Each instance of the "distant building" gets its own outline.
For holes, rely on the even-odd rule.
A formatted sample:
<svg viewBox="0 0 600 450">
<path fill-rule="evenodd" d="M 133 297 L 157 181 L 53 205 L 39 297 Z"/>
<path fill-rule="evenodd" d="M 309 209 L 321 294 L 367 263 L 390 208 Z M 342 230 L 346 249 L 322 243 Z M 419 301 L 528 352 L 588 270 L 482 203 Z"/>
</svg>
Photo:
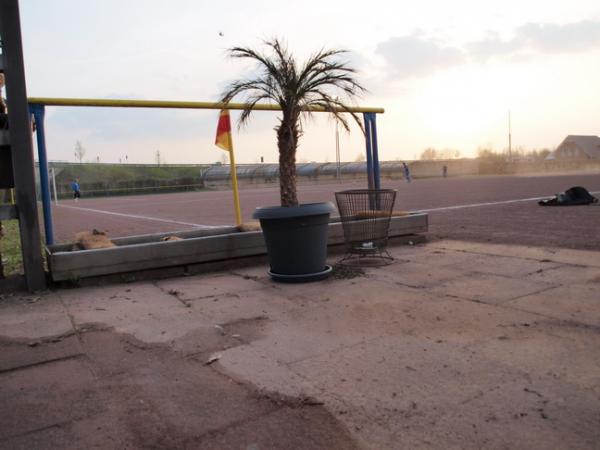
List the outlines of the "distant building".
<svg viewBox="0 0 600 450">
<path fill-rule="evenodd" d="M 600 137 L 596 136 L 590 136 L 568 135 L 557 148 L 554 153 L 555 159 L 560 160 L 600 160 Z"/>
</svg>

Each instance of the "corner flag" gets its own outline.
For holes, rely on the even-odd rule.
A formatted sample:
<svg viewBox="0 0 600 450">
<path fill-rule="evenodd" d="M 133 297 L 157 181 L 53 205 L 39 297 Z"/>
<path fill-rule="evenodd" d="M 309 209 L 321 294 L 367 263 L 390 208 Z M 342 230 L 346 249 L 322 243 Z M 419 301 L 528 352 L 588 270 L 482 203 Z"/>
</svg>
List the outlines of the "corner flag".
<svg viewBox="0 0 600 450">
<path fill-rule="evenodd" d="M 229 111 L 225 109 L 220 112 L 215 142 L 215 145 L 229 152 L 233 192 L 236 220 L 237 225 L 241 225 L 242 221 L 237 179 L 237 169 L 236 169 L 231 130 L 231 125 Z"/>
<path fill-rule="evenodd" d="M 220 112 L 216 136 L 215 145 L 227 151 L 231 152 L 233 151 L 233 147 L 231 131 L 231 125 L 229 112 L 226 108 Z"/>
</svg>

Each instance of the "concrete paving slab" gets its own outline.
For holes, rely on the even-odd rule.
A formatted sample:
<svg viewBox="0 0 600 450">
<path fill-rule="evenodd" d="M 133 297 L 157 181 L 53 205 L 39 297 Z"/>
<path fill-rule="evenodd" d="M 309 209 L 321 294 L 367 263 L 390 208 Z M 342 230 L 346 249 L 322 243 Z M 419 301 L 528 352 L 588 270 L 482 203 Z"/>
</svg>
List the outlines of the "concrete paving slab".
<svg viewBox="0 0 600 450">
<path fill-rule="evenodd" d="M 397 335 L 404 334 L 435 342 L 450 342 L 458 346 L 485 341 L 493 337 L 500 337 L 506 334 L 506 328 L 514 327 L 523 323 L 534 322 L 539 316 L 520 311 L 516 312 L 506 308 L 500 308 L 483 303 L 478 303 L 467 300 L 449 297 L 441 297 L 428 293 L 421 293 L 420 301 L 408 302 L 403 305 L 400 313 L 394 315 L 388 310 L 396 326 L 386 329 L 384 335 Z"/>
<path fill-rule="evenodd" d="M 58 294 L 51 292 L 45 292 L 37 295 L 17 296 L 6 296 L 0 303 L 0 335 L 10 338 L 26 338 L 34 340 L 39 338 L 62 335 L 73 331 L 72 324 Z"/>
<path fill-rule="evenodd" d="M 411 262 L 423 264 L 436 267 L 455 266 L 470 260 L 473 258 L 473 254 L 463 251 L 448 250 L 443 248 L 429 248 L 428 246 L 420 252 L 413 254 L 408 258 Z M 399 255 L 397 258 L 404 259 L 403 255 Z M 394 257 L 396 254 L 394 251 Z"/>
<path fill-rule="evenodd" d="M 74 323 L 80 328 L 93 324 L 101 324 L 107 327 L 111 327 L 120 332 L 129 333 L 141 340 L 147 342 L 166 342 L 181 337 L 201 324 L 210 324 L 199 312 L 195 312 L 180 301 L 173 295 L 167 293 L 150 283 L 134 283 L 130 284 L 65 290 L 60 292 L 60 296 Z"/>
<path fill-rule="evenodd" d="M 547 290 L 552 289 L 556 285 L 528 280 L 511 278 L 498 275 L 473 273 L 467 273 L 460 277 L 437 286 L 433 287 L 430 291 L 440 295 L 444 295 L 491 304 L 500 304 L 517 298 L 536 293 L 542 293 Z"/>
<path fill-rule="evenodd" d="M 228 350 L 221 353 L 221 357 L 216 367 L 220 372 L 244 382 L 251 381 L 257 388 L 266 392 L 279 394 L 290 397 L 303 398 L 314 396 L 321 393 L 310 382 L 290 369 L 288 365 L 275 358 L 273 354 L 258 343 L 253 343 Z"/>
<path fill-rule="evenodd" d="M 474 352 L 460 351 L 408 338 L 400 344 L 396 341 L 378 340 L 330 355 L 327 359 L 312 358 L 292 365 L 292 369 L 322 388 L 326 405 L 331 396 L 342 399 L 347 408 L 368 416 L 374 422 L 387 424 L 388 444 L 390 448 L 421 446 L 505 448 L 516 440 L 528 448 L 549 448 L 556 439 L 565 438 L 578 448 L 592 448 L 590 436 L 595 435 L 594 427 L 599 415 L 596 405 L 597 394 L 590 396 L 590 391 L 557 381 L 552 376 L 531 374 L 518 367 L 509 368 L 501 360 Z M 538 417 L 533 431 L 530 423 L 519 423 L 514 417 L 522 418 L 523 413 Z M 560 410 L 566 400 L 573 409 L 568 412 Z M 553 410 L 553 420 L 546 423 L 543 419 Z M 587 438 L 581 439 L 577 430 L 581 430 Z M 364 440 L 372 440 L 374 436 L 364 436 Z M 342 421 L 353 414 L 344 414 Z M 506 398 L 515 398 L 507 403 Z M 496 424 L 499 419 L 503 426 Z"/>
<path fill-rule="evenodd" d="M 156 285 L 166 292 L 176 292 L 179 298 L 185 300 L 189 300 L 205 298 L 226 296 L 263 288 L 263 284 L 256 281 L 250 276 L 242 276 L 225 273 L 213 274 L 165 280 L 156 283 Z"/>
<path fill-rule="evenodd" d="M 600 290 L 600 268 L 588 266 L 563 264 L 558 267 L 530 274 L 525 278 L 535 281 L 539 281 L 554 284 L 568 285 L 573 284 L 595 284 Z"/>
<path fill-rule="evenodd" d="M 431 418 L 473 397 L 486 386 L 500 383 L 507 379 L 514 380 L 525 379 L 525 373 L 509 368 L 477 355 L 472 351 L 460 349 L 444 343 L 431 342 L 405 335 L 400 342 L 397 338 L 381 338 L 328 354 L 291 364 L 291 369 L 328 393 L 343 398 L 350 403 L 364 408 L 379 416 L 392 414 L 394 408 L 414 408 L 413 403 L 428 410 Z"/>
<path fill-rule="evenodd" d="M 79 355 L 84 355 L 77 336 L 74 333 L 68 336 L 54 337 L 39 339 L 0 339 L 0 345 L 2 349 L 2 357 L 0 360 L 0 373 L 16 369 L 22 367 L 31 366 L 48 361 L 60 360 Z"/>
<path fill-rule="evenodd" d="M 369 278 L 373 278 L 379 280 L 385 280 L 392 283 L 409 287 L 424 288 L 431 287 L 456 278 L 464 274 L 464 271 L 455 269 L 447 266 L 433 266 L 429 264 L 398 260 L 391 264 L 369 272 Z"/>
<path fill-rule="evenodd" d="M 307 411 L 302 411 L 300 421 L 292 408 L 283 408 L 275 412 L 258 417 L 253 420 L 233 426 L 220 434 L 212 434 L 198 441 L 202 443 L 196 448 L 217 450 L 238 448 L 251 450 L 258 449 L 281 450 L 281 442 L 286 442 L 286 448 L 295 449 L 317 450 L 324 449 L 343 449 L 352 450 L 360 448 L 345 428 L 327 413 L 322 406 L 316 406 Z M 337 431 L 333 435 L 332 428 Z"/>
<path fill-rule="evenodd" d="M 526 311 L 538 313 L 546 317 L 551 317 L 556 319 L 584 324 L 594 327 L 600 328 L 600 293 L 599 286 L 594 283 L 587 283 L 589 284 L 561 286 L 543 292 L 524 296 L 509 302 L 509 306 Z"/>
<path fill-rule="evenodd" d="M 459 403 L 451 410 L 446 412 L 429 423 L 405 424 L 394 423 L 394 435 L 398 437 L 400 446 L 407 435 L 412 440 L 419 439 L 428 446 L 439 446 L 443 441 L 445 448 L 485 448 L 495 449 L 518 448 L 538 449 L 559 448 L 595 448 L 594 438 L 598 421 L 597 398 L 590 397 L 588 393 L 555 381 L 546 377 L 530 382 L 510 382 L 491 387 L 466 402 Z M 506 403 L 507 397 L 513 400 Z"/>
<path fill-rule="evenodd" d="M 97 414 L 102 410 L 102 406 L 93 401 L 89 397 L 96 387 L 96 380 L 83 358 L 76 358 L 30 367 L 25 369 L 0 374 L 0 398 L 2 398 L 2 407 L 0 411 L 0 440 L 23 434 L 60 426 L 66 423 Z"/>
<path fill-rule="evenodd" d="M 440 240 L 427 245 L 432 249 L 451 250 L 460 252 L 475 253 L 531 259 L 543 261 L 547 260 L 560 263 L 596 267 L 600 267 L 600 258 L 597 251 L 580 250 L 552 247 L 537 247 L 517 245 L 498 244 L 488 243 L 480 243 L 464 241 Z"/>
<path fill-rule="evenodd" d="M 323 292 L 317 292 L 316 285 L 309 288 L 307 293 L 297 294 L 293 299 L 299 307 L 292 309 L 278 321 L 273 323 L 268 338 L 264 341 L 256 341 L 254 345 L 268 347 L 277 360 L 289 363 L 357 344 L 387 334 L 398 334 L 412 328 L 411 306 L 427 301 L 432 301 L 429 295 L 417 290 L 374 281 L 367 278 L 360 282 L 360 288 L 340 280 L 325 284 Z"/>
<path fill-rule="evenodd" d="M 278 292 L 274 287 L 268 285 L 261 288 L 238 293 L 231 293 L 186 301 L 189 305 L 191 310 L 200 314 L 214 324 L 218 324 L 223 325 L 228 323 L 246 319 L 265 318 L 275 318 L 280 316 L 286 311 L 295 307 L 294 302 Z"/>
<path fill-rule="evenodd" d="M 49 294 L 50 299 L 0 301 L 0 325 L 7 324 L 0 340 L 0 403 L 8 406 L 0 420 L 0 448 L 151 448 L 362 448 L 379 450 L 401 448 L 553 448 L 558 442 L 569 448 L 595 448 L 600 438 L 598 408 L 600 401 L 600 312 L 596 315 L 599 253 L 440 241 L 431 244 L 389 248 L 398 261 L 386 267 L 335 271 L 326 281 L 297 285 L 276 284 L 268 278 L 265 265 L 163 281 L 63 290 Z M 45 324 L 55 317 L 60 325 Z"/>
<path fill-rule="evenodd" d="M 542 260 L 518 258 L 510 256 L 506 256 L 479 254 L 473 254 L 465 263 L 461 264 L 461 270 L 498 275 L 516 278 L 524 278 L 531 274 L 538 274 L 562 266 L 562 263 L 554 262 L 547 260 Z"/>
<path fill-rule="evenodd" d="M 310 305 L 322 305 L 335 300 L 336 304 L 349 305 L 369 304 L 374 299 L 379 298 L 374 295 L 381 290 L 393 298 L 397 297 L 400 292 L 406 293 L 411 291 L 410 287 L 396 286 L 387 283 L 383 284 L 377 281 L 376 276 L 372 276 L 377 269 L 370 269 L 368 273 L 362 270 L 357 272 L 352 270 L 340 278 L 331 277 L 321 282 L 304 284 L 280 283 L 274 284 L 277 293 L 288 298 L 301 308 L 305 308 Z M 414 289 L 412 291 L 419 292 Z"/>
<path fill-rule="evenodd" d="M 501 332 L 485 341 L 469 345 L 468 349 L 488 358 L 526 372 L 533 377 L 547 376 L 561 380 L 567 384 L 592 391 L 600 396 L 600 371 L 598 365 L 600 358 L 600 335 L 593 329 L 569 324 L 559 321 L 537 317 L 534 321 L 525 321 L 502 327 Z"/>
<path fill-rule="evenodd" d="M 125 426 L 108 413 L 82 418 L 28 433 L 17 435 L 0 442 L 0 447 L 13 450 L 50 449 L 63 449 L 72 448 L 76 449 L 99 448 L 116 448 L 127 449 L 136 447 L 136 440 Z"/>
</svg>

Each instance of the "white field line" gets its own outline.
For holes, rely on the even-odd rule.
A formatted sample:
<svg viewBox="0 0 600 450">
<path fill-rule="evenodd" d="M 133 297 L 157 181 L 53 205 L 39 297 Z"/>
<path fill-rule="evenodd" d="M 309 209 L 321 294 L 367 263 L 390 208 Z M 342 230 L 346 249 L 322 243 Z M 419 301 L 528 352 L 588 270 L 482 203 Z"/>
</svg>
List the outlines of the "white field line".
<svg viewBox="0 0 600 450">
<path fill-rule="evenodd" d="M 541 197 L 536 197 L 520 199 L 507 200 L 503 201 L 489 202 L 477 203 L 473 204 L 459 205 L 444 207 L 417 210 L 411 211 L 414 212 L 421 213 L 451 210 L 480 207 L 485 206 L 489 206 L 522 202 L 537 201 L 552 198 L 552 196 L 545 196 Z M 593 191 L 595 192 L 590 192 L 590 194 L 599 194 L 600 191 Z"/>
<path fill-rule="evenodd" d="M 97 213 L 116 216 L 130 218 L 146 220 L 151 221 L 168 223 L 173 224 L 190 226 L 198 228 L 209 229 L 222 227 L 224 225 L 205 225 L 174 220 L 157 218 L 153 217 L 138 215 L 121 213 L 115 212 L 96 209 L 73 206 L 71 205 L 59 204 L 58 207 L 66 208 Z"/>
</svg>

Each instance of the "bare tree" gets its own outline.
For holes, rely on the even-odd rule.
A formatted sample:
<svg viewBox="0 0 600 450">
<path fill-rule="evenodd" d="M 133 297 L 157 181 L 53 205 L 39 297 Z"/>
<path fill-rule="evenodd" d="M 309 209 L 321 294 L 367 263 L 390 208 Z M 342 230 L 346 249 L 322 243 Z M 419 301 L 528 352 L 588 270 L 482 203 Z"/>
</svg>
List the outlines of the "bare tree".
<svg viewBox="0 0 600 450">
<path fill-rule="evenodd" d="M 421 153 L 420 158 L 422 160 L 433 160 L 437 159 L 438 155 L 438 151 L 432 147 L 428 147 L 430 148 L 427 148 Z"/>
<path fill-rule="evenodd" d="M 77 140 L 75 146 L 75 156 L 79 161 L 79 163 L 82 163 L 82 161 L 86 153 L 86 149 L 83 146 L 79 140 Z"/>
</svg>

